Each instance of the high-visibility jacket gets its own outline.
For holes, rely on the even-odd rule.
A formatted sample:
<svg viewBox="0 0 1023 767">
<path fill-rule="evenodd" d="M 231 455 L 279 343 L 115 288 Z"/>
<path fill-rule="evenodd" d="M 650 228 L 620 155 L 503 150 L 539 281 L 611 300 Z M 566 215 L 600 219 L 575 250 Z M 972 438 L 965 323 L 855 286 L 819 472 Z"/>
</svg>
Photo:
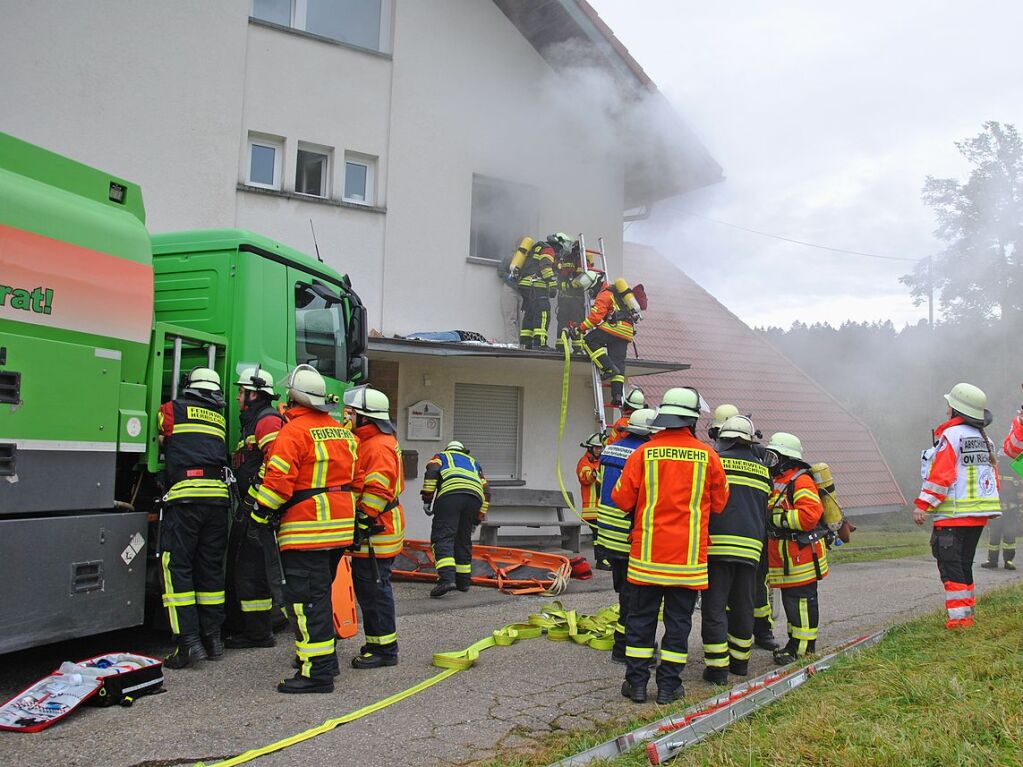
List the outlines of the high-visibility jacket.
<svg viewBox="0 0 1023 767">
<path fill-rule="evenodd" d="M 243 410 L 241 416 L 242 432 L 231 461 L 239 492 L 250 497 L 255 498 L 254 487 L 263 480 L 265 462 L 271 454 L 273 444 L 284 422 L 283 416 L 271 405 L 267 404 L 260 408 Z"/>
<path fill-rule="evenodd" d="M 556 287 L 557 281 L 554 269 L 555 265 L 555 251 L 549 243 L 541 240 L 533 245 L 520 271 L 518 285 L 524 288 L 536 288 L 545 290 Z"/>
<path fill-rule="evenodd" d="M 769 504 L 768 549 L 769 579 L 771 587 L 785 588 L 810 584 L 825 577 L 829 571 L 825 544 L 822 538 L 806 545 L 791 539 L 800 533 L 809 533 L 819 528 L 824 510 L 813 478 L 807 469 L 793 466 L 774 478 Z"/>
<path fill-rule="evenodd" d="M 729 486 L 729 499 L 723 513 L 711 517 L 709 524 L 708 559 L 744 563 L 754 566 L 759 564 L 766 533 L 766 514 L 772 487 L 769 470 L 750 446 L 734 443 L 719 453 Z"/>
<path fill-rule="evenodd" d="M 612 287 L 605 285 L 598 294 L 594 301 L 590 314 L 580 325 L 581 332 L 585 333 L 597 327 L 611 335 L 626 340 L 632 340 L 635 334 L 635 330 L 632 315 L 624 301 Z"/>
<path fill-rule="evenodd" d="M 357 459 L 357 442 L 355 436 L 328 414 L 301 406 L 293 406 L 284 413 L 286 421 L 274 442 L 272 452 L 266 463 L 264 479 L 254 495 L 261 505 L 272 510 L 285 508 L 278 534 L 280 549 L 325 549 L 349 546 L 353 540 L 355 500 L 361 490 L 361 478 L 358 474 Z M 295 494 L 310 496 L 286 507 Z M 327 489 L 314 495 L 306 491 Z"/>
<path fill-rule="evenodd" d="M 726 477 L 717 453 L 710 447 L 696 438 L 688 428 L 672 428 L 655 434 L 629 456 L 618 482 L 612 493 L 612 500 L 617 507 L 634 514 L 630 555 L 627 576 L 629 582 L 638 585 L 677 586 L 700 590 L 707 589 L 707 550 L 709 516 L 723 511 L 729 495 Z"/>
<path fill-rule="evenodd" d="M 223 401 L 219 396 L 209 397 L 187 391 L 176 399 L 162 404 L 158 414 L 158 429 L 164 440 L 165 468 L 168 490 L 163 500 L 168 503 L 204 503 L 226 506 L 230 504 L 229 488 L 224 480 L 224 468 L 227 464 L 226 436 L 227 432 Z"/>
<path fill-rule="evenodd" d="M 921 474 L 924 480 L 920 494 L 914 501 L 917 508 L 932 515 L 936 526 L 984 525 L 986 518 L 1000 516 L 1001 512 L 997 466 L 992 462 L 994 447 L 977 427 L 967 424 L 961 417 L 957 416 L 938 427 L 935 433 L 937 444 L 923 453 Z"/>
<path fill-rule="evenodd" d="M 372 535 L 370 540 L 375 556 L 379 558 L 395 557 L 403 549 L 405 525 L 403 509 L 400 502 L 400 495 L 404 488 L 404 473 L 401 449 L 394 435 L 382 432 L 375 424 L 370 423 L 356 428 L 354 432 L 358 440 L 358 464 L 363 483 L 356 506 L 384 527 L 383 531 Z M 369 546 L 364 542 L 359 549 L 352 552 L 352 557 L 369 557 Z"/>
<path fill-rule="evenodd" d="M 1018 414 L 1012 419 L 1010 430 L 1003 443 L 1003 449 L 1008 458 L 1015 459 L 1023 452 L 1023 414 Z"/>
<path fill-rule="evenodd" d="M 583 456 L 578 460 L 576 472 L 580 486 L 581 506 L 581 511 L 583 519 L 588 522 L 595 522 L 598 514 L 597 510 L 600 492 L 599 475 L 599 458 L 593 455 L 592 451 L 587 449 Z"/>
<path fill-rule="evenodd" d="M 489 505 L 490 496 L 489 485 L 478 462 L 466 452 L 450 450 L 435 454 L 426 464 L 424 481 L 421 493 L 424 502 L 430 503 L 448 494 L 459 493 L 472 495 L 479 498 L 482 504 L 479 514 L 485 514 Z"/>
<path fill-rule="evenodd" d="M 612 494 L 627 460 L 638 447 L 648 440 L 647 436 L 625 433 L 624 437 L 612 444 L 606 445 L 600 459 L 600 496 L 597 515 L 597 543 L 617 558 L 627 558 L 631 548 L 629 538 L 632 528 L 633 518 L 632 514 L 619 508 L 612 499 Z"/>
<path fill-rule="evenodd" d="M 628 435 L 627 428 L 629 423 L 630 415 L 623 414 L 607 429 L 607 436 L 605 440 L 605 445 L 609 445 L 621 440 Z"/>
</svg>

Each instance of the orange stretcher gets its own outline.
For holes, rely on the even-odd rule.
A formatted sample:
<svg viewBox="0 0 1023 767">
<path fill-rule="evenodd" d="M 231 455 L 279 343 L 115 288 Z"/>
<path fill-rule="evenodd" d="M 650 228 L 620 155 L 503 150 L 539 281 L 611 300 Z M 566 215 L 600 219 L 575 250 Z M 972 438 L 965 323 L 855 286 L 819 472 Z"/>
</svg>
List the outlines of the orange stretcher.
<svg viewBox="0 0 1023 767">
<path fill-rule="evenodd" d="M 537 594 L 558 595 L 564 591 L 570 578 L 571 568 L 568 558 L 555 554 L 510 548 L 474 545 L 472 549 L 472 570 L 471 581 L 474 585 L 494 587 L 507 594 Z M 403 551 L 395 558 L 391 578 L 398 580 L 436 581 L 437 576 L 432 548 L 428 541 L 405 539 Z"/>
<path fill-rule="evenodd" d="M 332 586 L 332 596 L 333 618 L 336 633 L 339 638 L 350 638 L 358 634 L 358 622 L 350 558 L 344 555 L 339 562 Z"/>
</svg>

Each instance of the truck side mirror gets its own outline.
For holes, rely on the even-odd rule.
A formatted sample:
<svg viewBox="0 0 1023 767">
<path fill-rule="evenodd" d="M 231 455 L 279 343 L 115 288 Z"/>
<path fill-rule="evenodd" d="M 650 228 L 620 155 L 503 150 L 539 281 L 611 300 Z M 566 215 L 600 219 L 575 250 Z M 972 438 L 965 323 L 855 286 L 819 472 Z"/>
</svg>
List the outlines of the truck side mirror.
<svg viewBox="0 0 1023 767">
<path fill-rule="evenodd" d="M 369 375 L 369 363 L 368 358 L 362 355 L 350 357 L 348 365 L 348 380 L 354 383 L 360 383 L 368 381 Z"/>
<path fill-rule="evenodd" d="M 347 337 L 349 354 L 354 358 L 365 353 L 368 345 L 367 330 L 368 315 L 365 306 L 352 302 L 351 307 L 351 314 Z"/>
</svg>

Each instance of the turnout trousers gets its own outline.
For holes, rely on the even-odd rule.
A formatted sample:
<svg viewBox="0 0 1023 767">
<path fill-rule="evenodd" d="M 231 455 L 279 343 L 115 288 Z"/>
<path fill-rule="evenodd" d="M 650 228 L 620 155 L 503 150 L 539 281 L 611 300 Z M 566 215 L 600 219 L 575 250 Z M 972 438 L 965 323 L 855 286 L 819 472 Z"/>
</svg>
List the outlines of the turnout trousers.
<svg viewBox="0 0 1023 767">
<path fill-rule="evenodd" d="M 362 622 L 365 638 L 365 643 L 360 650 L 360 654 L 370 653 L 387 658 L 397 657 L 398 650 L 396 628 L 395 605 L 391 580 L 391 572 L 395 557 L 376 558 L 380 581 L 376 582 L 372 560 L 367 557 L 351 557 L 354 592 L 362 613 Z"/>
<path fill-rule="evenodd" d="M 1016 538 L 1020 528 L 1020 511 L 1016 509 L 1003 509 L 1002 516 L 990 520 L 988 524 L 989 540 L 987 548 L 989 564 L 997 566 L 1000 551 L 1005 564 L 1012 564 L 1015 558 L 1016 548 Z"/>
<path fill-rule="evenodd" d="M 936 560 L 940 577 L 944 586 L 947 615 L 946 628 L 968 627 L 974 625 L 974 610 L 975 606 L 973 566 L 977 546 L 984 527 L 983 526 L 936 527 L 932 530 L 931 543 L 932 554 Z"/>
<path fill-rule="evenodd" d="M 768 578 L 769 567 L 767 546 L 765 541 L 760 561 L 756 569 L 754 588 L 753 606 L 754 626 L 754 635 L 756 639 L 773 638 L 773 623 L 772 608 Z"/>
<path fill-rule="evenodd" d="M 453 492 L 442 496 L 433 503 L 433 520 L 431 534 L 431 540 L 439 582 L 454 583 L 460 586 L 470 586 L 472 567 L 472 534 L 476 519 L 482 505 L 480 498 L 469 493 Z"/>
<path fill-rule="evenodd" d="M 628 558 L 616 556 L 608 556 L 607 560 L 611 569 L 613 587 L 618 596 L 619 612 L 619 618 L 614 631 L 614 645 L 612 651 L 613 657 L 623 661 L 626 657 L 626 630 L 630 609 L 630 590 L 632 586 L 627 580 Z"/>
<path fill-rule="evenodd" d="M 273 636 L 272 620 L 274 597 L 268 572 L 268 548 L 273 546 L 272 538 L 268 543 L 271 531 L 263 530 L 264 526 L 254 524 L 248 516 L 243 516 L 240 520 L 236 518 L 231 525 L 227 551 L 227 628 L 233 633 L 250 639 L 261 639 Z"/>
<path fill-rule="evenodd" d="M 746 674 L 753 644 L 754 608 L 753 600 L 757 570 L 756 564 L 710 559 L 708 563 L 709 588 L 703 592 L 701 612 L 702 636 L 706 667 L 717 669 L 731 668 L 732 672 L 742 675 Z"/>
<path fill-rule="evenodd" d="M 161 571 L 163 586 L 162 602 L 167 611 L 172 633 L 176 636 L 187 635 L 209 635 L 219 632 L 225 618 L 225 583 L 223 566 L 228 534 L 228 506 L 189 502 L 171 504 L 166 507 L 161 530 Z"/>
<path fill-rule="evenodd" d="M 321 681 L 332 681 L 337 665 L 335 650 L 335 631 L 331 598 L 331 587 L 334 577 L 335 549 L 307 550 L 288 549 L 281 552 L 285 581 L 283 590 L 295 634 L 296 654 L 299 661 L 300 676 Z"/>
<path fill-rule="evenodd" d="M 664 604 L 663 615 L 665 631 L 661 644 L 660 661 L 655 675 L 658 691 L 675 692 L 681 685 L 680 675 L 687 662 L 688 639 L 692 624 L 692 616 L 699 591 L 682 587 L 653 586 L 629 583 L 629 614 L 626 626 L 626 679 L 634 689 L 645 689 L 650 677 L 650 662 L 654 654 L 658 617 L 662 600 Z"/>
<path fill-rule="evenodd" d="M 521 288 L 523 300 L 522 306 L 523 314 L 520 332 L 520 344 L 527 348 L 543 349 L 547 344 L 551 306 L 546 287 L 541 288 L 529 287 Z"/>
<path fill-rule="evenodd" d="M 595 328 L 584 336 L 584 349 L 600 373 L 602 379 L 610 379 L 610 385 L 612 402 L 621 405 L 624 390 L 626 357 L 629 341 L 610 334 L 599 328 Z"/>
<path fill-rule="evenodd" d="M 570 324 L 578 325 L 586 318 L 585 304 L 582 292 L 577 290 L 569 291 L 561 290 L 557 300 L 557 316 L 558 322 L 557 337 L 555 345 L 559 350 L 563 348 L 562 337 L 562 332 L 568 328 Z M 578 338 L 571 342 L 573 352 L 583 352 L 582 339 Z"/>
<path fill-rule="evenodd" d="M 788 642 L 784 650 L 797 657 L 815 652 L 819 623 L 818 582 L 814 580 L 811 584 L 781 588 L 782 604 L 788 621 Z"/>
</svg>

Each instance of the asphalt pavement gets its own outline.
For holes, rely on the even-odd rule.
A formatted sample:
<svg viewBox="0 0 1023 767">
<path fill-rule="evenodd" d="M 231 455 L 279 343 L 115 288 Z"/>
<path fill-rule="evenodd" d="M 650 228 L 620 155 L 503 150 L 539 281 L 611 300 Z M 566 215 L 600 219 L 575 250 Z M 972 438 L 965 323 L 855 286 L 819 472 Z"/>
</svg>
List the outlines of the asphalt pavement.
<svg viewBox="0 0 1023 767">
<path fill-rule="evenodd" d="M 346 665 L 361 643 L 359 636 L 341 644 L 342 670 L 333 695 L 278 695 L 275 682 L 292 673 L 289 666 L 294 649 L 287 633 L 279 634 L 276 648 L 229 651 L 223 661 L 204 663 L 200 668 L 166 672 L 166 693 L 140 699 L 130 708 L 82 708 L 48 730 L 34 734 L 0 733 L 0 763 L 29 767 L 57 765 L 160 767 L 216 761 L 294 734 L 394 694 L 437 673 L 431 662 L 433 652 L 460 650 L 505 624 L 524 621 L 550 600 L 534 596 L 510 596 L 479 587 L 466 594 L 454 592 L 439 600 L 428 598 L 429 583 L 396 583 L 400 661 L 396 667 L 357 672 Z M 258 767 L 293 765 L 447 765 L 478 761 L 502 746 L 523 746 L 550 730 L 584 727 L 638 708 L 618 693 L 624 668 L 610 661 L 609 654 L 571 643 L 540 638 L 485 650 L 475 666 L 393 706 L 278 753 L 254 760 Z M 935 564 L 929 557 L 837 565 L 821 585 L 821 649 L 872 629 L 944 606 Z M 65 661 L 118 650 L 160 655 L 170 649 L 166 635 L 136 629 L 0 656 L 0 700 L 5 700 Z M 592 581 L 573 581 L 560 599 L 566 608 L 589 613 L 615 602 L 608 572 L 596 572 Z M 697 612 L 690 641 L 690 663 L 682 677 L 692 701 L 709 695 L 713 690 L 699 679 L 703 669 Z M 1021 573 L 976 568 L 979 591 L 1018 580 Z M 756 650 L 751 663 L 751 674 L 760 674 L 772 666 L 769 653 Z M 784 617 L 775 623 L 777 637 L 784 637 Z M 652 719 L 656 707 L 647 704 Z"/>
</svg>

